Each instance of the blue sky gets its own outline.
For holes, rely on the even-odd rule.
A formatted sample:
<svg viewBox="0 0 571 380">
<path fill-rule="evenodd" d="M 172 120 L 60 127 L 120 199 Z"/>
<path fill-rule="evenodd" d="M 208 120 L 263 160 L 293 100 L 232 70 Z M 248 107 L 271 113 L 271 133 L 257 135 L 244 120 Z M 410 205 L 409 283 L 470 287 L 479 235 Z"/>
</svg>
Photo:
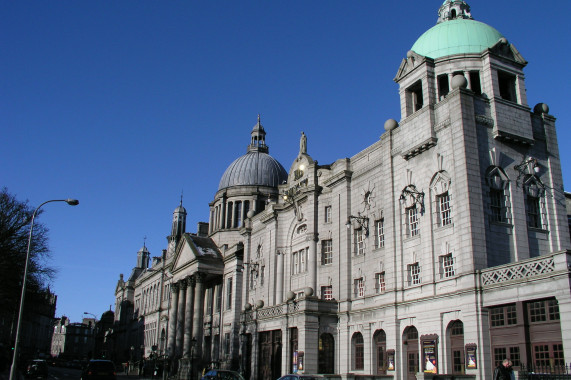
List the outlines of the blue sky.
<svg viewBox="0 0 571 380">
<path fill-rule="evenodd" d="M 208 221 L 208 203 L 212 201 L 225 168 L 236 158 L 246 152 L 250 132 L 260 112 L 271 154 L 288 169 L 298 151 L 301 130 L 308 136 L 308 153 L 322 165 L 354 155 L 378 139 L 388 118 L 400 119 L 398 88 L 393 81 L 401 61 L 419 36 L 435 24 L 441 0 L 403 1 L 74 1 L 0 1 L 0 127 L 0 184 L 34 207 L 46 200 L 72 197 L 80 200 L 80 205 L 72 208 L 63 203 L 47 204 L 40 219 L 50 230 L 51 262 L 60 271 L 51 286 L 58 296 L 57 316 L 65 315 L 78 322 L 86 311 L 99 316 L 114 303 L 114 289 L 120 273 L 129 274 L 144 241 L 154 257 L 160 255 L 170 231 L 172 214 L 184 191 L 184 205 L 188 211 L 187 230 L 195 233 L 197 221 Z M 565 147 L 571 142 L 568 65 L 571 49 L 569 19 L 571 1 L 555 0 L 544 6 L 535 1 L 471 0 L 473 18 L 496 27 L 521 53 L 529 63 L 525 70 L 529 106 L 545 101 L 556 118 L 565 188 L 571 190 L 571 152 Z"/>
</svg>

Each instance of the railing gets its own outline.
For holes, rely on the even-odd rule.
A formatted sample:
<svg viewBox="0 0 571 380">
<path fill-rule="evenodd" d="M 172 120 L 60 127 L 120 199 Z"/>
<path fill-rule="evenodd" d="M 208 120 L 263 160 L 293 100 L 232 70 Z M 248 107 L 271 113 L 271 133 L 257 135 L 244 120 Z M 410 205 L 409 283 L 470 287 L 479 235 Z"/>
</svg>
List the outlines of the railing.
<svg viewBox="0 0 571 380">
<path fill-rule="evenodd" d="M 571 364 L 551 365 L 527 365 L 522 364 L 519 373 L 519 378 L 529 380 L 571 380 Z"/>
<path fill-rule="evenodd" d="M 553 272 L 555 269 L 555 263 L 553 255 L 546 257 L 540 257 L 531 261 L 519 262 L 493 270 L 482 271 L 481 276 L 483 285 L 490 285 L 512 280 L 532 277 L 543 274 Z"/>
<path fill-rule="evenodd" d="M 278 316 L 283 314 L 283 305 L 280 305 L 272 307 L 258 310 L 257 314 L 258 318 L 263 319 L 261 318 L 266 318 Z"/>
</svg>

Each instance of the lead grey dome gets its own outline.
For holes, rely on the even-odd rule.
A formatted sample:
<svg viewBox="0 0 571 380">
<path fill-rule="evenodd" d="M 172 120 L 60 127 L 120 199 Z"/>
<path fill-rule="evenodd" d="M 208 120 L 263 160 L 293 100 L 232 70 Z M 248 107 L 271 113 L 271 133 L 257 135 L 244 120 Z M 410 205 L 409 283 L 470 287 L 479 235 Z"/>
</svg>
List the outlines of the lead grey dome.
<svg viewBox="0 0 571 380">
<path fill-rule="evenodd" d="M 265 143 L 265 137 L 266 133 L 260 121 L 260 117 L 258 114 L 258 121 L 251 131 L 251 140 L 246 154 L 236 159 L 225 171 L 220 181 L 218 190 L 236 186 L 257 186 L 276 187 L 286 181 L 288 174 L 282 165 L 269 154 L 269 148 Z"/>
<path fill-rule="evenodd" d="M 219 184 L 219 190 L 235 186 L 261 186 L 276 187 L 287 179 L 287 172 L 281 164 L 267 153 L 257 152 L 250 152 L 238 158 L 227 168 L 222 177 Z"/>
</svg>

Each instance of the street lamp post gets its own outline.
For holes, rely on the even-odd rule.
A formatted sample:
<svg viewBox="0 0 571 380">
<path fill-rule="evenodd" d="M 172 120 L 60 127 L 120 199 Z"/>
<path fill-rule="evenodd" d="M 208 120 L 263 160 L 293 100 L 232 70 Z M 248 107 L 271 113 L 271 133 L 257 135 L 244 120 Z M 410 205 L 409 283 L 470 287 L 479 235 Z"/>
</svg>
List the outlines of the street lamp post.
<svg viewBox="0 0 571 380">
<path fill-rule="evenodd" d="M 97 317 L 93 314 L 88 312 L 84 312 L 83 315 L 87 315 L 92 316 L 94 321 L 93 325 L 91 329 L 91 340 L 90 338 L 91 344 L 91 358 L 95 358 L 96 352 L 96 329 Z"/>
<path fill-rule="evenodd" d="M 31 243 L 35 216 L 41 207 L 46 204 L 52 202 L 65 202 L 70 205 L 74 206 L 79 204 L 79 201 L 75 199 L 67 199 L 63 200 L 52 200 L 46 201 L 38 206 L 34 211 L 32 215 L 28 241 L 22 286 L 22 290 L 20 300 L 20 304 L 16 332 L 14 349 L 10 374 L 10 380 L 15 380 L 17 368 L 17 360 L 19 353 L 19 345 L 20 335 L 24 306 L 26 288 L 28 267 L 29 261 Z"/>
</svg>

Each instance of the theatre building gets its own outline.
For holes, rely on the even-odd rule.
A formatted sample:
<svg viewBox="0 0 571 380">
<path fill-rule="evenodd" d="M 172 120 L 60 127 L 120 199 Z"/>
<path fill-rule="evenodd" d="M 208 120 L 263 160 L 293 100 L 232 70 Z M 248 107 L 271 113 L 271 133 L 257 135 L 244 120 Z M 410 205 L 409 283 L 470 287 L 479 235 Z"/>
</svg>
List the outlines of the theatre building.
<svg viewBox="0 0 571 380">
<path fill-rule="evenodd" d="M 352 157 L 321 165 L 311 154 L 311 144 L 320 138 L 302 133 L 287 170 L 269 154 L 265 130 L 260 119 L 243 141 L 248 150 L 226 168 L 209 208 L 209 223 L 199 223 L 196 234 L 186 232 L 186 210 L 181 203 L 174 211 L 171 233 L 164 253 L 152 259 L 146 247 L 139 251 L 137 265 L 126 280 L 121 277 L 116 290 L 115 327 L 109 338 L 115 340 L 117 361 L 130 357 L 168 357 L 180 379 L 209 365 L 241 371 L 247 380 L 272 380 L 291 372 L 314 373 L 345 376 L 365 375 L 410 380 L 435 374 L 490 380 L 494 367 L 505 358 L 511 359 L 517 372 L 529 367 L 551 372 L 571 362 L 571 318 L 571 296 L 569 274 L 571 249 L 555 123 L 547 104 L 527 105 L 524 71 L 527 62 L 512 43 L 496 29 L 473 19 L 465 1 L 447 0 L 438 9 L 438 23 L 419 37 L 395 72 L 401 103 L 401 121 L 387 120 L 378 140 Z"/>
</svg>

